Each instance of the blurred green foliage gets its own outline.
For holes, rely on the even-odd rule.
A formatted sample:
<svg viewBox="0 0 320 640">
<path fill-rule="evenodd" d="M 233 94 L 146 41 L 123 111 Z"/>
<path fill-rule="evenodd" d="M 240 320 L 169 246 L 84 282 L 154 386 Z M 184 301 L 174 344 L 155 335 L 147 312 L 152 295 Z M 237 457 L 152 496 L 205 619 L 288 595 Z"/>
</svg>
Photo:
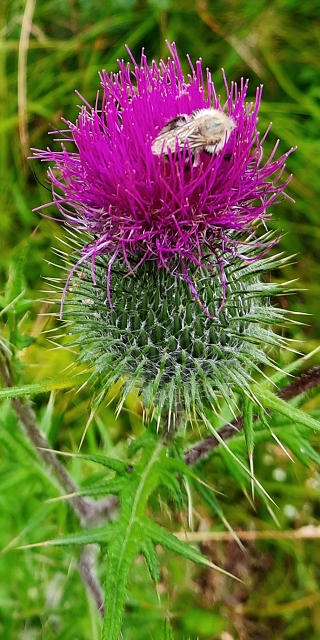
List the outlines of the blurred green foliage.
<svg viewBox="0 0 320 640">
<path fill-rule="evenodd" d="M 29 383 L 65 374 L 75 357 L 70 349 L 54 349 L 56 338 L 44 333 L 57 325 L 52 312 L 44 278 L 65 277 L 51 251 L 65 235 L 57 220 L 42 218 L 31 209 L 49 201 L 44 166 L 26 161 L 30 148 L 55 144 L 46 132 L 61 127 L 61 118 L 76 119 L 79 101 L 75 88 L 90 102 L 95 101 L 99 69 L 116 70 L 116 58 L 126 57 L 125 42 L 138 59 L 143 46 L 149 59 L 167 56 L 165 38 L 176 41 L 185 72 L 189 68 L 184 55 L 202 59 L 211 70 L 218 89 L 223 93 L 221 66 L 231 81 L 249 76 L 252 99 L 257 85 L 264 83 L 264 97 L 260 114 L 261 133 L 272 120 L 273 126 L 266 142 L 266 156 L 277 138 L 281 139 L 279 154 L 296 145 L 298 149 L 288 160 L 288 172 L 295 175 L 287 191 L 297 204 L 288 199 L 274 209 L 273 227 L 285 230 L 280 246 L 285 252 L 298 254 L 285 274 L 286 279 L 299 278 L 300 293 L 280 301 L 283 306 L 312 314 L 307 326 L 294 329 L 297 346 L 304 354 L 316 347 L 320 326 L 319 302 L 320 286 L 318 203 L 320 192 L 320 86 L 320 8 L 315 0 L 263 0 L 254 3 L 249 0 L 112 0 L 106 4 L 94 0 L 2 0 L 0 7 L 0 232 L 1 280 L 6 283 L 0 293 L 4 319 L 8 320 L 4 335 L 20 350 L 19 377 Z M 238 585 L 210 570 L 197 568 L 165 551 L 161 553 L 162 574 L 157 598 L 143 562 L 134 566 L 124 624 L 124 640 L 163 639 L 163 618 L 170 614 L 175 638 L 262 640 L 276 639 L 317 640 L 320 635 L 320 596 L 316 541 L 270 539 L 247 544 L 245 554 L 234 542 L 202 543 L 201 550 L 217 563 L 241 576 L 245 584 Z M 93 604 L 87 600 L 76 566 L 77 554 L 64 549 L 10 551 L 0 557 L 0 638 L 26 640 L 98 640 L 101 625 Z M 65 502 L 45 502 L 58 494 L 20 432 L 9 401 L 1 404 L 0 439 L 3 456 L 0 468 L 0 546 L 50 539 L 77 526 Z M 316 457 L 309 468 L 301 455 L 292 463 L 277 444 L 262 439 L 255 448 L 255 473 L 279 507 L 274 512 L 283 530 L 318 522 L 320 477 Z M 53 447 L 77 451 L 90 411 L 90 389 L 78 392 L 41 394 L 32 399 L 39 423 Z M 244 493 L 232 477 L 223 455 L 217 450 L 206 469 L 208 480 L 222 495 L 218 497 L 228 521 L 235 529 L 275 529 L 274 519 L 259 496 L 252 507 L 249 485 Z M 85 437 L 84 450 L 122 456 L 126 438 L 141 431 L 139 402 L 133 396 L 117 421 L 112 396 L 96 414 Z M 195 496 L 193 505 L 195 529 L 225 530 L 219 519 Z M 158 509 L 171 531 L 188 526 L 187 513 L 180 515 L 159 502 Z M 67 466 L 73 478 L 80 484 L 94 471 L 91 465 L 74 458 Z M 316 415 L 320 395 L 313 393 L 302 405 Z M 282 421 L 275 429 L 291 426 Z M 58 215 L 52 207 L 49 215 Z"/>
</svg>

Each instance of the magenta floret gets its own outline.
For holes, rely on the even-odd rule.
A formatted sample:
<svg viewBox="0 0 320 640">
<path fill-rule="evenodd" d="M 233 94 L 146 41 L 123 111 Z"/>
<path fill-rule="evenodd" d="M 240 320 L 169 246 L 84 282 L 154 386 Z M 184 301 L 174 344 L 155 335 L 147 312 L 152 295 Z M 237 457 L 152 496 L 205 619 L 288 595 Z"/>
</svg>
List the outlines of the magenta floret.
<svg viewBox="0 0 320 640">
<path fill-rule="evenodd" d="M 274 161 L 277 144 L 269 159 L 263 162 L 262 142 L 257 131 L 257 121 L 262 89 L 257 88 L 255 104 L 245 102 L 248 83 L 241 81 L 240 88 L 233 82 L 229 88 L 225 78 L 226 102 L 221 104 L 208 70 L 204 81 L 201 60 L 193 67 L 189 59 L 190 74 L 184 79 L 176 50 L 172 44 L 168 61 L 148 64 L 144 52 L 138 65 L 131 55 L 132 65 L 119 61 L 120 72 L 108 75 L 104 70 L 100 75 L 103 90 L 102 101 L 93 107 L 85 103 L 75 124 L 66 121 L 67 129 L 62 132 L 62 151 L 35 151 L 35 156 L 43 161 L 54 162 L 55 170 L 49 169 L 55 203 L 69 225 L 92 234 L 92 242 L 84 247 L 78 264 L 87 258 L 95 259 L 98 254 L 110 254 L 110 269 L 115 258 L 121 254 L 130 271 L 146 259 L 156 260 L 159 267 L 171 268 L 172 263 L 181 265 L 180 276 L 189 279 L 185 261 L 203 265 L 214 256 L 220 266 L 238 252 L 234 232 L 251 233 L 254 220 L 268 218 L 267 208 L 278 201 L 290 179 L 280 182 L 286 159 L 291 151 Z M 210 156 L 201 151 L 201 162 L 195 167 L 188 145 L 179 153 L 170 154 L 166 160 L 152 153 L 152 143 L 167 122 L 181 114 L 191 114 L 194 110 L 211 107 L 224 110 L 233 120 L 236 125 L 221 153 Z M 74 142 L 76 152 L 68 151 L 63 140 Z M 221 251 L 225 252 L 226 257 L 221 263 Z"/>
</svg>

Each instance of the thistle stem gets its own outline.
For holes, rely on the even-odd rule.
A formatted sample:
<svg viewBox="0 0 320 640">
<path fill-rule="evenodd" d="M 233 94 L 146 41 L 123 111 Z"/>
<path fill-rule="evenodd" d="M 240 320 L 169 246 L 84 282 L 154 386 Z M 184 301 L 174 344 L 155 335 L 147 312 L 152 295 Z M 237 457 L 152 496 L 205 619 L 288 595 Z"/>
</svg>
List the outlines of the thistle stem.
<svg viewBox="0 0 320 640">
<path fill-rule="evenodd" d="M 121 632 L 122 613 L 125 603 L 127 583 L 130 570 L 136 556 L 141 550 L 141 541 L 142 537 L 141 524 L 146 512 L 148 500 L 157 483 L 154 468 L 159 467 L 161 460 L 166 452 L 166 445 L 160 440 L 151 435 L 148 443 L 145 447 L 140 461 L 131 477 L 131 482 L 125 486 L 120 497 L 121 509 L 120 516 L 116 525 L 119 532 L 108 544 L 107 559 L 107 569 L 105 587 L 106 591 L 105 604 L 105 613 L 102 640 L 118 640 Z"/>
<path fill-rule="evenodd" d="M 79 572 L 83 582 L 86 586 L 92 597 L 102 619 L 104 618 L 105 609 L 104 604 L 104 595 L 98 578 L 96 574 L 97 556 L 97 552 L 98 550 L 96 545 L 86 545 L 83 550 L 79 563 Z"/>
<path fill-rule="evenodd" d="M 320 384 L 320 366 L 301 374 L 297 380 L 278 391 L 277 396 L 283 400 L 287 401 L 315 387 Z M 197 463 L 209 454 L 215 448 L 220 444 L 219 440 L 213 435 L 209 436 L 186 452 L 184 456 L 186 464 L 190 466 Z M 243 427 L 243 418 L 240 416 L 222 427 L 218 432 L 221 438 L 225 441 L 242 431 Z M 258 415 L 254 413 L 253 418 L 254 423 L 258 420 Z"/>
</svg>

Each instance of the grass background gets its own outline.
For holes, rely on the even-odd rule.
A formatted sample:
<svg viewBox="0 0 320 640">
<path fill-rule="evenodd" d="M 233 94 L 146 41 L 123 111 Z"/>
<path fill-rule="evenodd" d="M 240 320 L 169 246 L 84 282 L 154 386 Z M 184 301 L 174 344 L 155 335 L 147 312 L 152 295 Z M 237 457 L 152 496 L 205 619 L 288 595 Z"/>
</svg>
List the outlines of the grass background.
<svg viewBox="0 0 320 640">
<path fill-rule="evenodd" d="M 92 103 L 98 88 L 98 70 L 116 71 L 116 58 L 126 57 L 125 42 L 137 58 L 143 46 L 150 60 L 166 56 L 165 38 L 175 41 L 186 72 L 185 53 L 209 66 L 217 86 L 222 92 L 221 66 L 229 79 L 250 78 L 250 96 L 254 97 L 256 85 L 265 84 L 259 127 L 262 132 L 272 120 L 273 126 L 266 144 L 266 155 L 279 137 L 281 154 L 293 145 L 299 148 L 288 160 L 288 171 L 295 174 L 287 192 L 297 203 L 285 200 L 275 208 L 273 226 L 286 232 L 280 243 L 283 251 L 298 254 L 284 277 L 299 279 L 300 293 L 279 302 L 291 309 L 311 314 L 306 326 L 297 326 L 293 332 L 299 350 L 306 354 L 317 346 L 320 326 L 319 301 L 320 286 L 318 204 L 320 188 L 320 50 L 320 8 L 315 0 L 264 0 L 254 3 L 249 0 L 113 0 L 104 3 L 93 0 L 2 0 L 0 4 L 0 270 L 3 283 L 0 300 L 4 336 L 17 347 L 17 380 L 23 384 L 67 374 L 75 356 L 71 350 L 55 348 L 49 331 L 57 325 L 46 289 L 45 278 L 65 277 L 51 251 L 65 234 L 55 220 L 43 219 L 31 209 L 49 201 L 44 166 L 26 161 L 30 147 L 44 147 L 52 143 L 47 131 L 60 126 L 61 117 L 76 119 L 79 101 L 74 88 Z M 175 638 L 262 640 L 290 638 L 316 640 L 320 635 L 319 542 L 270 539 L 248 544 L 244 554 L 232 542 L 202 542 L 202 549 L 215 561 L 245 579 L 242 586 L 162 552 L 163 573 L 157 596 L 142 561 L 133 568 L 124 628 L 124 640 L 163 638 L 163 619 L 170 610 Z M 100 622 L 77 574 L 77 553 L 62 549 L 10 551 L 0 557 L 0 638 L 26 640 L 98 640 Z M 65 503 L 46 502 L 59 494 L 19 430 L 10 402 L 2 402 L 0 417 L 0 548 L 17 539 L 17 544 L 43 540 L 77 528 L 77 523 Z M 320 476 L 316 462 L 308 468 L 296 459 L 294 465 L 275 444 L 261 444 L 256 447 L 255 467 L 258 478 L 277 503 L 280 528 L 290 530 L 318 522 Z M 41 393 L 32 400 L 39 424 L 55 448 L 77 451 L 89 416 L 90 393 L 85 391 Z M 223 455 L 215 454 L 213 468 L 206 469 L 210 480 L 222 494 L 221 501 L 226 516 L 234 528 L 268 530 L 276 527 L 263 502 L 252 505 L 227 471 Z M 133 396 L 118 420 L 114 418 L 114 404 L 102 406 L 90 425 L 82 448 L 87 452 L 103 451 L 122 456 L 127 436 L 139 434 L 141 423 L 137 401 Z M 194 515 L 195 529 L 223 530 L 220 522 L 195 498 Z M 67 468 L 79 485 L 97 471 L 91 464 L 72 459 Z M 176 531 L 187 524 L 187 517 L 162 507 L 162 521 Z M 305 400 L 305 407 L 316 412 L 320 399 L 315 393 Z"/>
</svg>

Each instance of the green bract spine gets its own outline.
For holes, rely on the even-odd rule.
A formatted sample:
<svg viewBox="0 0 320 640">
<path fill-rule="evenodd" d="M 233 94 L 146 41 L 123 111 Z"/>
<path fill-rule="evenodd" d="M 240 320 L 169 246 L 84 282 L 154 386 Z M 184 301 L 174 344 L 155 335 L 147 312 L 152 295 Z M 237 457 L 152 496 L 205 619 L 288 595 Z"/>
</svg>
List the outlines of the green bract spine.
<svg viewBox="0 0 320 640">
<path fill-rule="evenodd" d="M 122 379 L 122 402 L 135 387 L 141 395 L 145 421 L 154 419 L 172 429 L 182 414 L 191 422 L 209 406 L 216 410 L 222 397 L 232 409 L 238 392 L 252 397 L 251 387 L 254 373 L 263 365 L 273 365 L 266 352 L 272 346 L 284 345 L 284 341 L 272 330 L 272 325 L 284 321 L 284 312 L 270 304 L 270 297 L 283 291 L 283 287 L 263 281 L 263 274 L 282 265 L 285 260 L 281 256 L 256 258 L 257 248 L 249 243 L 242 246 L 242 253 L 246 259 L 235 258 L 231 265 L 224 267 L 226 296 L 223 304 L 223 288 L 220 269 L 213 265 L 211 270 L 187 265 L 199 299 L 193 294 L 188 282 L 173 269 L 171 273 L 158 267 L 155 261 L 146 261 L 130 274 L 127 266 L 120 260 L 114 262 L 109 282 L 112 308 L 108 299 L 108 258 L 96 257 L 94 283 L 89 264 L 73 278 L 64 314 L 79 346 L 79 359 L 92 365 L 92 377 L 96 382 L 99 396 L 103 397 L 117 380 Z"/>
</svg>

